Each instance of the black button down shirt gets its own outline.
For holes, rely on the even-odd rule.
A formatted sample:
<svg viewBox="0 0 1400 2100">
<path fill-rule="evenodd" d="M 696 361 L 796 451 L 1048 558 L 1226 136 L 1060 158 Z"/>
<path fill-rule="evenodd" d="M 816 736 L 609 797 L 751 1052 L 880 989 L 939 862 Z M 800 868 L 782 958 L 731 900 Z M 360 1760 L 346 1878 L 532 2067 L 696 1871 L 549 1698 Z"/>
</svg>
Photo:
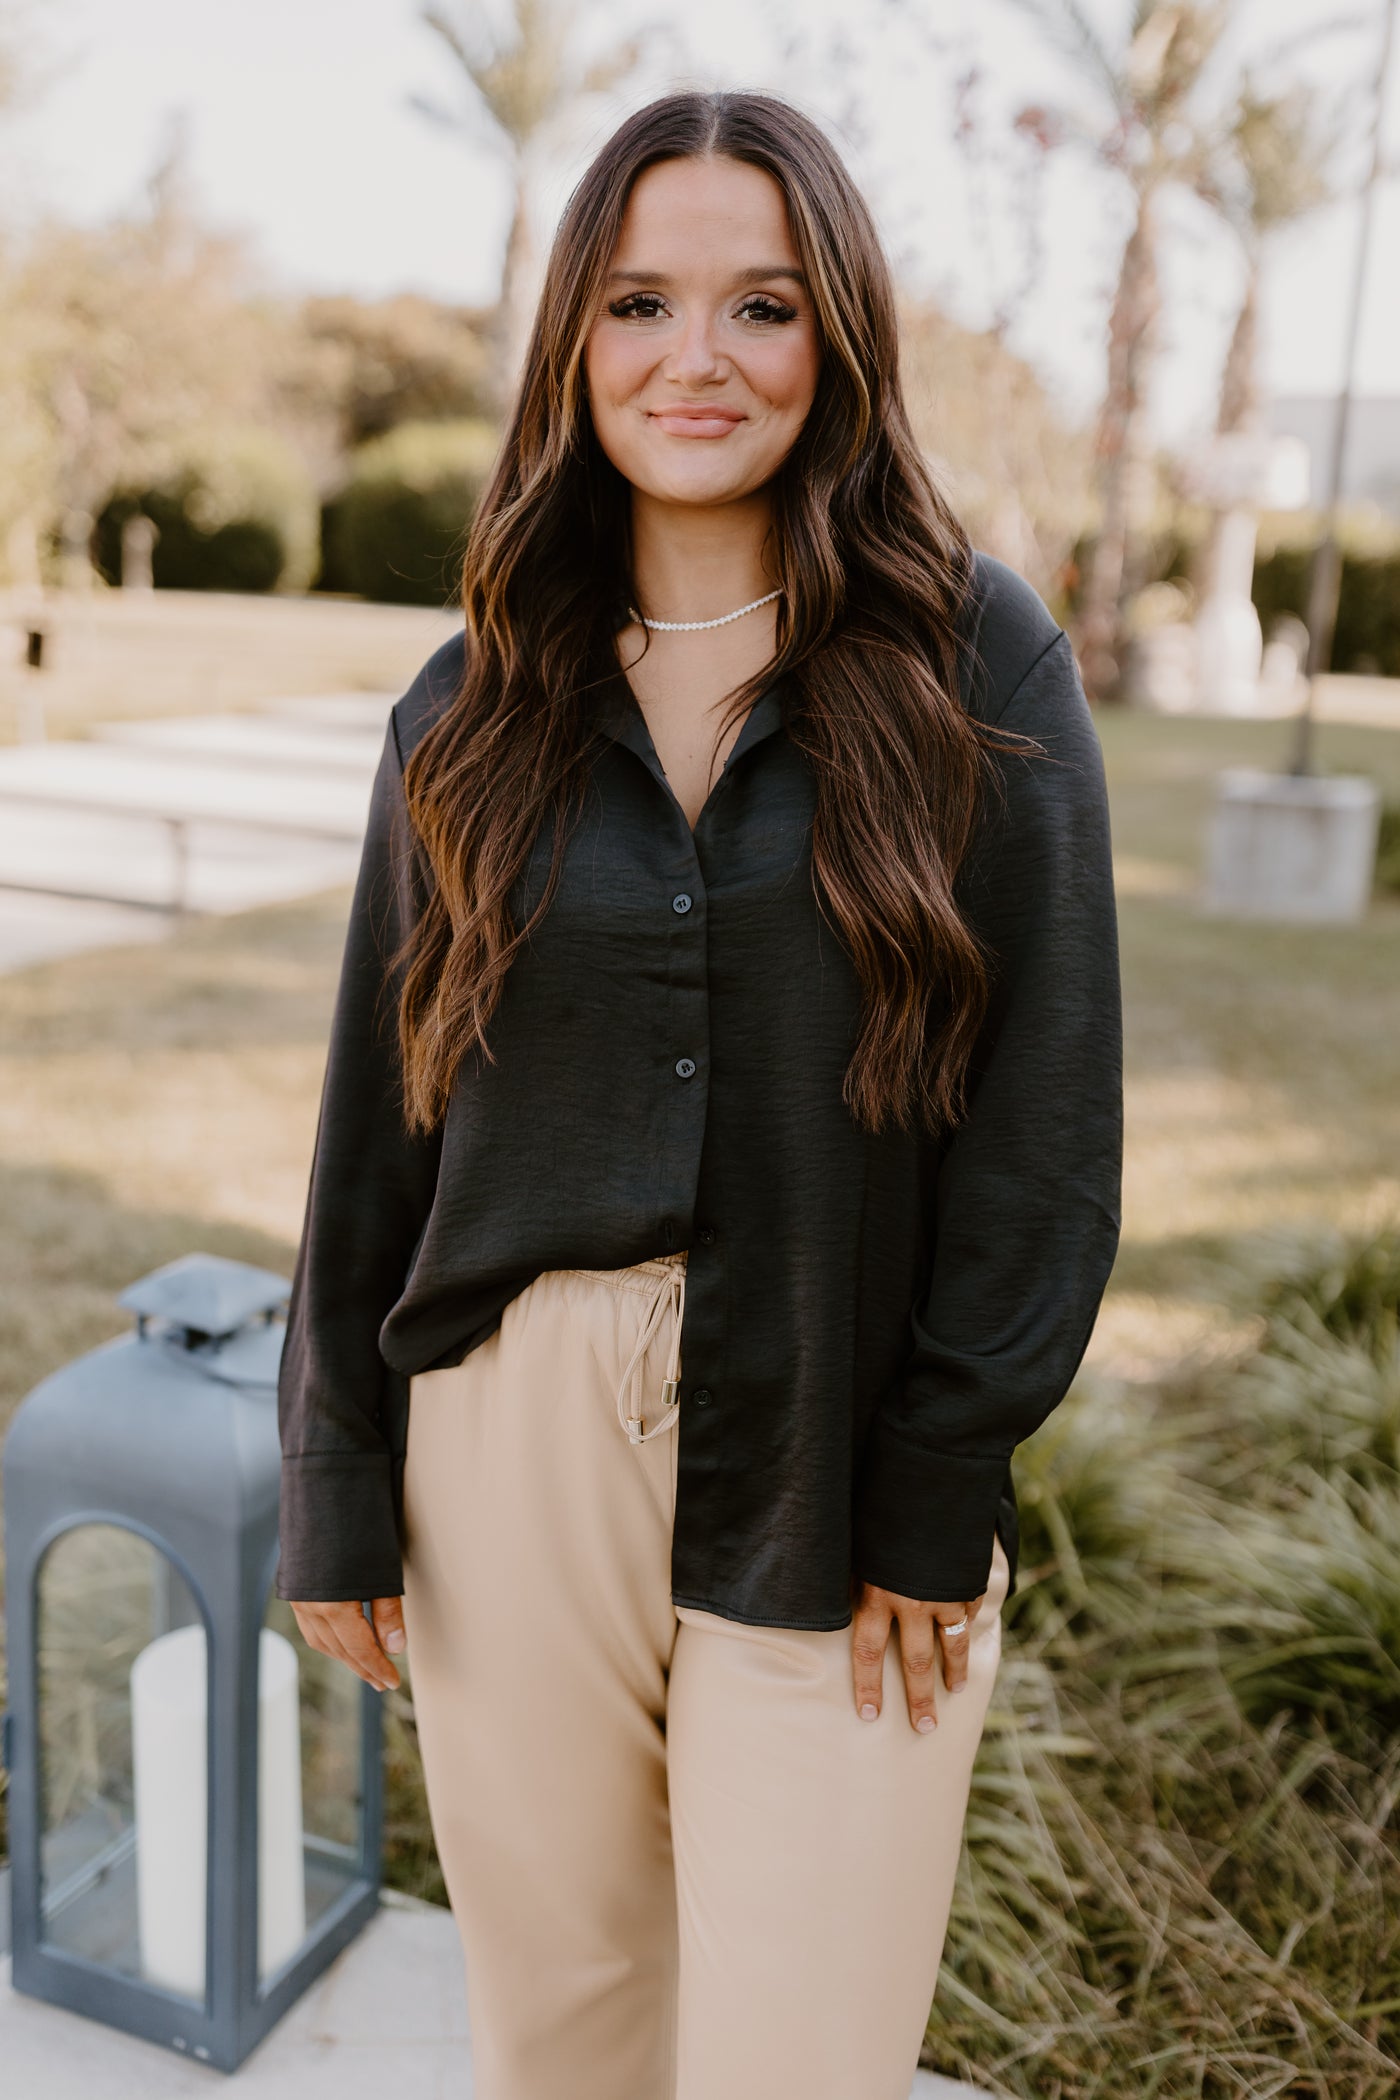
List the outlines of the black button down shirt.
<svg viewBox="0 0 1400 2100">
<path fill-rule="evenodd" d="M 498 1327 L 504 1307 L 542 1270 L 616 1267 L 687 1248 L 672 1597 L 744 1622 L 827 1629 L 849 1622 L 853 1576 L 922 1599 L 962 1600 L 986 1587 L 996 1530 L 1016 1564 L 1010 1454 L 1062 1398 L 1082 1357 L 1117 1247 L 1121 1150 L 1121 1040 L 1116 926 L 1102 757 L 1068 640 L 1035 592 L 1004 565 L 980 554 L 964 637 L 962 702 L 979 717 L 1034 735 L 1052 756 L 1000 758 L 1005 786 L 958 881 L 964 910 L 995 952 L 998 985 L 977 1052 L 969 1118 L 948 1137 L 863 1133 L 840 1099 L 860 1014 L 854 967 L 818 911 L 811 878 L 812 769 L 785 732 L 781 680 L 752 706 L 693 832 L 662 770 L 643 713 L 622 673 L 602 690 L 591 792 L 547 916 L 512 964 L 488 1033 L 496 1061 L 467 1057 L 438 1132 L 410 1139 L 399 1120 L 393 1001 L 385 965 L 422 902 L 421 879 L 396 851 L 406 757 L 458 683 L 463 641 L 440 649 L 392 712 L 346 944 L 278 1398 L 284 1468 L 278 1595 L 297 1600 L 361 1599 L 402 1590 L 402 1481 L 411 1375 L 458 1361 Z M 512 902 L 523 918 L 548 874 L 552 820 L 545 820 Z"/>
</svg>

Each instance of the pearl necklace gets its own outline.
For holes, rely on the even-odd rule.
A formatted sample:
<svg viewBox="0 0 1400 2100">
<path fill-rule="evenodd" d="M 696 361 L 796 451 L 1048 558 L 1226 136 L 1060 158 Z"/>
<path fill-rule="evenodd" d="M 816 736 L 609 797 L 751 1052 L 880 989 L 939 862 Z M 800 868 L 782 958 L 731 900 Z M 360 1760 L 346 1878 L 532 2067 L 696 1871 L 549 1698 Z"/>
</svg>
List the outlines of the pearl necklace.
<svg viewBox="0 0 1400 2100">
<path fill-rule="evenodd" d="M 714 619 L 690 621 L 672 621 L 645 619 L 630 604 L 628 610 L 632 619 L 650 630 L 671 631 L 693 631 L 715 628 L 733 621 L 781 596 L 781 590 L 775 590 L 734 611 Z"/>
</svg>

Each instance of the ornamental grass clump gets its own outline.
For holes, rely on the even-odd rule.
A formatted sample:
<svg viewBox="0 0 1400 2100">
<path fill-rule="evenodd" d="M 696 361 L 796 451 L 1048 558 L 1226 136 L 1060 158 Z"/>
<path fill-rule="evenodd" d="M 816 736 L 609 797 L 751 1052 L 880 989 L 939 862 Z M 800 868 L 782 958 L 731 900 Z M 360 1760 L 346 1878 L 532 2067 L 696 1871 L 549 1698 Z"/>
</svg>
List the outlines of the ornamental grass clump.
<svg viewBox="0 0 1400 2100">
<path fill-rule="evenodd" d="M 1008 1609 L 1008 1654 L 975 1777 L 964 1862 L 925 2060 L 989 2089 L 1036 2100 L 1383 2100 L 1392 2100 L 1400 2077 L 1400 1440 L 1400 1233 L 1388 1233 L 1266 1293 L 1255 1340 L 1231 1357 L 1148 1389 L 1086 1379 L 1017 1462 L 1024 1524 L 1021 1584 Z"/>
</svg>

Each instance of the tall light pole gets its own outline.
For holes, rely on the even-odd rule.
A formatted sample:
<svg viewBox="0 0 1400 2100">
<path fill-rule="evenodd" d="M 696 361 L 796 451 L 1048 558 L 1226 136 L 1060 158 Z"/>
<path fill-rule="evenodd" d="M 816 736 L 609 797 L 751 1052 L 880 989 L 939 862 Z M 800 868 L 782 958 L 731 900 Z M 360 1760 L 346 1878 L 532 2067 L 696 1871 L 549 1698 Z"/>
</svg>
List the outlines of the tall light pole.
<svg viewBox="0 0 1400 2100">
<path fill-rule="evenodd" d="M 1304 776 L 1312 773 L 1316 692 L 1319 679 L 1330 667 L 1340 593 L 1341 559 L 1337 531 L 1347 439 L 1350 423 L 1376 191 L 1382 167 L 1385 95 L 1398 0 L 1387 0 L 1375 89 L 1370 170 L 1363 190 L 1361 224 L 1354 268 L 1343 383 L 1334 414 L 1325 529 L 1310 566 L 1308 610 L 1307 692 L 1297 724 L 1291 773 Z"/>
</svg>

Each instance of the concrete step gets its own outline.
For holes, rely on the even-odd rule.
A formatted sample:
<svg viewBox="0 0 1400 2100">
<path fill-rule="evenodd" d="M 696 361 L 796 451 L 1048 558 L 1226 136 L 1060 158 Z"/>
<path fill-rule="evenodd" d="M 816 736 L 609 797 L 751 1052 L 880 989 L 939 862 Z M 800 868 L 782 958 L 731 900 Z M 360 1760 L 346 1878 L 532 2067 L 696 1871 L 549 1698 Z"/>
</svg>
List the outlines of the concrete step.
<svg viewBox="0 0 1400 2100">
<path fill-rule="evenodd" d="M 156 938 L 168 929 L 173 911 L 231 913 L 325 891 L 352 883 L 391 695 L 362 693 L 278 702 L 273 713 L 170 718 L 108 725 L 89 741 L 44 743 L 0 750 L 0 974 L 88 948 Z"/>
<path fill-rule="evenodd" d="M 166 821 L 61 809 L 0 806 L 0 895 L 16 901 L 25 891 L 164 912 L 181 907 L 193 912 L 230 913 L 315 893 L 353 882 L 359 859 L 358 842 L 202 822 L 177 835 Z"/>
<path fill-rule="evenodd" d="M 139 907 L 67 896 L 37 895 L 0 888 L 0 976 L 55 958 L 107 947 L 121 947 L 162 939 L 171 924 L 166 914 Z"/>
<path fill-rule="evenodd" d="M 372 780 L 384 743 L 384 724 L 365 729 L 294 714 L 246 714 L 209 716 L 106 724 L 94 731 L 94 741 L 149 751 L 157 757 L 179 757 L 262 768 L 304 770 L 326 769 L 366 780 Z"/>
<path fill-rule="evenodd" d="M 361 692 L 284 697 L 259 703 L 266 712 L 284 716 L 294 716 L 323 728 L 331 727 L 377 733 L 382 739 L 389 711 L 399 696 L 397 692 Z"/>
<path fill-rule="evenodd" d="M 313 763 L 275 769 L 208 756 L 94 740 L 86 742 L 29 744 L 0 751 L 0 836 L 12 810 L 24 807 L 77 809 L 151 819 L 242 823 L 260 831 L 274 829 L 341 839 L 360 839 L 365 824 L 371 767 L 352 775 Z"/>
<path fill-rule="evenodd" d="M 471 2054 L 460 1943 L 450 1912 L 386 1892 L 384 1907 L 231 2078 L 251 2100 L 384 2100 L 472 2100 Z M 7 1956 L 0 1963 L 0 2053 L 6 2092 L 34 2100 L 208 2100 L 221 2083 L 205 2066 L 12 1990 Z M 919 2072 L 910 2100 L 975 2100 L 974 2088 Z"/>
</svg>

